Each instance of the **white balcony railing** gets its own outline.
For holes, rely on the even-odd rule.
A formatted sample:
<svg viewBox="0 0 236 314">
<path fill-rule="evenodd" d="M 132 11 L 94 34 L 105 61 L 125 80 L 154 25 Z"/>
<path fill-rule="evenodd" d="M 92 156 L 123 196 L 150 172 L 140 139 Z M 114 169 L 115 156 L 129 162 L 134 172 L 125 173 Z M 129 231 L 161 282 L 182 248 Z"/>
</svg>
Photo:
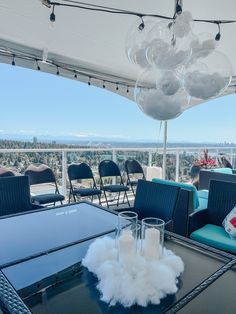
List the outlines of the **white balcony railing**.
<svg viewBox="0 0 236 314">
<path fill-rule="evenodd" d="M 100 160 L 104 159 L 103 153 L 107 153 L 109 158 L 119 163 L 130 157 L 135 158 L 134 154 L 145 154 L 145 158 L 143 157 L 140 161 L 143 166 L 162 166 L 161 157 L 163 153 L 163 148 L 94 148 L 60 148 L 58 149 L 0 149 L 0 154 L 3 154 L 2 161 L 5 154 L 11 154 L 52 153 L 59 154 L 60 158 L 60 165 L 61 171 L 59 171 L 61 184 L 62 188 L 62 192 L 66 195 L 67 187 L 67 178 L 68 156 L 70 153 L 79 154 L 89 152 L 98 154 Z M 167 162 L 166 169 L 169 170 L 169 176 L 171 173 L 171 178 L 178 182 L 179 180 L 184 181 L 188 178 L 188 174 L 190 170 L 193 160 L 197 158 L 203 157 L 203 151 L 206 147 L 167 147 Z M 217 157 L 221 155 L 227 156 L 233 167 L 236 167 L 236 148 L 230 147 L 225 147 L 208 147 L 209 155 L 213 157 Z M 4 162 L 8 167 L 15 167 L 11 163 L 7 164 Z M 29 166 L 25 162 L 25 167 Z M 29 164 L 32 163 L 29 159 Z M 1 164 L 1 158 L 0 163 Z"/>
</svg>

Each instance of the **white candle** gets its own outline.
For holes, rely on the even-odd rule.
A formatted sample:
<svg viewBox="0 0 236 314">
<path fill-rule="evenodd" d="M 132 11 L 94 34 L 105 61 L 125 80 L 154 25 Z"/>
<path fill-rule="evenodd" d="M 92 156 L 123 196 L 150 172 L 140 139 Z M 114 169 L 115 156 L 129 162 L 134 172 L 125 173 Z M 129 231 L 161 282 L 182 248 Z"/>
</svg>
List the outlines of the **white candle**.
<svg viewBox="0 0 236 314">
<path fill-rule="evenodd" d="M 152 228 L 147 228 L 145 231 L 145 239 L 143 245 L 143 249 L 144 257 L 147 259 L 159 259 L 160 241 L 160 232 L 158 229 Z"/>
<path fill-rule="evenodd" d="M 132 237 L 132 232 L 129 230 L 124 230 L 119 238 L 119 259 L 120 261 L 124 261 L 125 263 L 130 262 L 131 262 L 135 255 L 135 240 L 133 236 Z"/>
</svg>

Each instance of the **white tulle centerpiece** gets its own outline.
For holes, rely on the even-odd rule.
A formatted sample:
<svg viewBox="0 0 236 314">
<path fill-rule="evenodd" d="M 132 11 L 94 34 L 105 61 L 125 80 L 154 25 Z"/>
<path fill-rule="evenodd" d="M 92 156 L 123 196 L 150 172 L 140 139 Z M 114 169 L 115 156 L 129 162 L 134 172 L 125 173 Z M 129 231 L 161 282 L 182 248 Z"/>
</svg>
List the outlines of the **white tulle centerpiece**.
<svg viewBox="0 0 236 314">
<path fill-rule="evenodd" d="M 180 257 L 176 256 L 173 252 L 164 248 L 163 254 L 159 259 L 153 260 L 146 259 L 139 253 L 137 253 L 134 260 L 129 264 L 120 263 L 117 257 L 119 252 L 116 247 L 115 240 L 109 237 L 104 237 L 95 240 L 90 246 L 86 255 L 82 263 L 88 270 L 96 275 L 98 279 L 97 289 L 101 292 L 101 300 L 112 306 L 120 304 L 126 307 L 130 307 L 136 304 L 144 307 L 150 304 L 159 304 L 161 300 L 169 294 L 175 294 L 177 291 L 178 278 L 184 269 L 184 264 Z"/>
</svg>

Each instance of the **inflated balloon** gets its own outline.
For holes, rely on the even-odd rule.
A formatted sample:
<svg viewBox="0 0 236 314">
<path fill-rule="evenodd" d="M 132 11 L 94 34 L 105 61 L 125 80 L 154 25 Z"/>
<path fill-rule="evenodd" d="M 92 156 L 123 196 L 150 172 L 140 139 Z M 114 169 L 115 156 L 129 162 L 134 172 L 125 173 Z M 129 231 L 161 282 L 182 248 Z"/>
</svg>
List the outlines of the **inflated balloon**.
<svg viewBox="0 0 236 314">
<path fill-rule="evenodd" d="M 162 120 L 164 121 L 176 118 L 187 108 L 189 101 L 187 94 L 185 93 L 183 89 L 179 90 L 174 96 L 168 96 L 163 93 L 159 88 L 155 90 L 149 90 L 139 94 L 137 101 L 139 108 L 147 115 L 152 118 L 156 120 Z"/>
<path fill-rule="evenodd" d="M 182 84 L 181 79 L 175 72 L 171 71 L 163 71 L 161 74 L 159 80 L 158 77 L 156 83 L 157 89 L 161 89 L 164 94 L 169 96 L 172 95 L 176 94 L 179 89 L 181 88 Z"/>
<path fill-rule="evenodd" d="M 183 37 L 188 35 L 192 30 L 192 21 L 193 21 L 191 13 L 189 11 L 185 11 L 178 15 L 177 16 L 175 20 L 172 25 L 172 29 L 174 36 L 178 38 L 178 37 L 183 38 Z"/>
<path fill-rule="evenodd" d="M 194 59 L 200 58 L 204 58 L 205 57 L 209 54 L 213 52 L 216 48 L 218 44 L 219 43 L 215 40 L 215 36 L 213 34 L 209 33 L 200 33 L 191 41 L 190 45 L 192 52 L 192 62 L 194 62 Z"/>
<path fill-rule="evenodd" d="M 188 106 L 189 102 L 189 98 L 185 91 L 179 85 L 181 84 L 177 77 L 173 77 L 169 71 L 160 75 L 156 70 L 146 70 L 140 77 L 136 82 L 135 93 L 135 100 L 142 111 L 147 115 L 152 118 L 156 120 L 168 120 L 173 119 L 180 115 Z M 163 78 L 163 85 L 160 79 L 161 75 Z M 173 86 L 170 80 L 174 79 Z"/>
<path fill-rule="evenodd" d="M 150 40 L 147 46 L 146 53 L 147 59 L 150 65 L 158 68 L 159 69 L 174 69 L 181 65 L 187 63 L 191 55 L 191 50 L 189 44 L 189 40 L 186 38 L 176 38 L 173 33 L 172 22 L 166 21 L 161 21 L 156 24 L 148 34 Z"/>
<path fill-rule="evenodd" d="M 143 22 L 144 22 L 143 26 L 140 19 L 136 20 L 134 24 L 132 25 L 127 34 L 126 41 L 126 49 L 125 47 L 126 54 L 129 60 L 133 63 L 137 64 L 142 67 L 145 68 L 149 65 L 146 58 L 146 49 L 149 31 L 151 30 L 156 23 L 156 19 L 151 17 L 143 17 Z"/>
<path fill-rule="evenodd" d="M 229 85 L 231 81 L 233 71 L 232 66 L 230 62 L 226 56 L 222 53 L 218 51 L 205 51 L 207 52 L 200 51 L 200 58 L 196 54 L 197 59 L 194 63 L 190 64 L 185 73 L 184 78 L 184 87 L 187 92 L 190 96 L 205 100 L 222 94 Z"/>
</svg>

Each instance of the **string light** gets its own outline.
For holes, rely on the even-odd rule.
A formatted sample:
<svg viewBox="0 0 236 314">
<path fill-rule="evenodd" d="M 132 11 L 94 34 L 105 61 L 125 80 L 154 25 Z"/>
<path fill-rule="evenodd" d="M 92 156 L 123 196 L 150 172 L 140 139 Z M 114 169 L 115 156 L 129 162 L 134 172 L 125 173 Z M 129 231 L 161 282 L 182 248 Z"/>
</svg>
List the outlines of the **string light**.
<svg viewBox="0 0 236 314">
<path fill-rule="evenodd" d="M 217 41 L 220 41 L 221 35 L 220 23 L 218 22 L 216 23 L 218 27 L 218 32 L 215 37 L 216 42 Z"/>
<path fill-rule="evenodd" d="M 141 32 L 145 27 L 145 24 L 143 18 L 143 16 L 142 15 L 138 16 L 140 17 L 141 21 L 140 25 L 138 27 Z"/>
<path fill-rule="evenodd" d="M 129 86 L 127 86 L 127 88 L 126 92 L 129 93 Z"/>
<path fill-rule="evenodd" d="M 52 8 L 52 11 L 50 15 L 50 20 L 52 26 L 55 22 L 56 18 L 54 11 L 55 7 L 55 3 Z"/>
<path fill-rule="evenodd" d="M 157 14 L 144 14 L 139 12 L 131 11 L 104 6 L 92 4 L 90 3 L 84 3 L 74 0 L 65 0 L 60 2 L 56 2 L 48 0 L 43 0 L 43 5 L 49 7 L 53 6 L 53 10 L 50 16 L 50 20 L 53 19 L 53 22 L 55 22 L 54 6 L 68 7 L 80 9 L 85 10 L 115 14 L 135 16 L 139 17 L 142 21 L 140 25 L 141 29 L 142 28 L 146 27 L 143 21 L 143 17 L 147 16 L 148 17 L 153 17 L 171 20 L 175 19 L 175 15 L 181 13 L 182 11 L 181 1 L 179 0 L 178 0 L 176 4 L 175 13 L 174 17 Z M 236 20 L 221 20 L 199 19 L 194 19 L 193 21 L 199 22 L 214 23 L 228 24 L 229 23 L 236 23 Z"/>
<path fill-rule="evenodd" d="M 37 66 L 37 70 L 40 71 L 41 69 L 39 65 L 37 58 L 35 61 L 36 61 Z"/>
<path fill-rule="evenodd" d="M 15 55 L 13 53 L 12 58 L 12 65 L 15 66 Z"/>
<path fill-rule="evenodd" d="M 128 87 L 129 89 L 130 85 L 126 85 L 128 84 L 124 82 L 115 82 L 111 80 L 105 80 L 98 77 L 100 76 L 94 76 L 88 75 L 84 73 L 70 68 L 65 65 L 61 66 L 52 61 L 45 61 L 33 56 L 23 53 L 19 52 L 16 54 L 11 51 L 7 50 L 5 51 L 0 51 L 0 56 L 7 57 L 11 57 L 12 59 L 12 65 L 15 65 L 15 58 L 22 60 L 34 62 L 36 63 L 37 70 L 40 71 L 41 69 L 39 62 L 43 62 L 47 65 L 56 67 L 56 75 L 61 75 L 60 70 L 66 70 L 66 72 L 70 72 L 75 77 L 73 78 L 78 78 L 78 74 L 83 77 L 87 77 L 88 79 L 88 85 L 91 85 L 91 80 L 94 79 L 104 83 L 101 87 L 106 88 L 106 83 L 114 84 L 117 91 L 118 91 L 120 86 L 124 87 L 124 88 Z"/>
</svg>

